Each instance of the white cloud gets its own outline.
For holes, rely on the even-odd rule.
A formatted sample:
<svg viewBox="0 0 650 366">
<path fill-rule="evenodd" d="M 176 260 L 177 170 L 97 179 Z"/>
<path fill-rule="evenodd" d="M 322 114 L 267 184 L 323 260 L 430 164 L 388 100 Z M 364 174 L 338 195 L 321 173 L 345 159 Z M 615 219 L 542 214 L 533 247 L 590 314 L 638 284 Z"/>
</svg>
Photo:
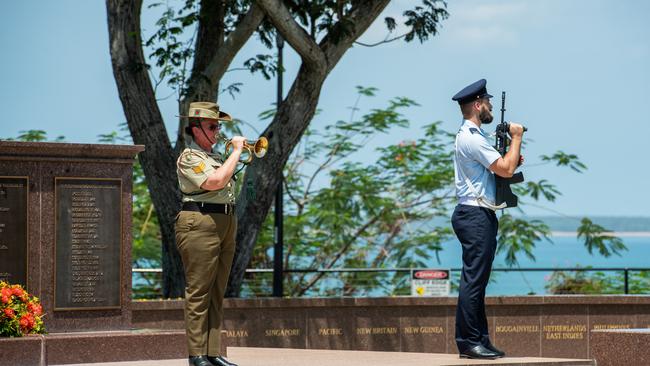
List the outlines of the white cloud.
<svg viewBox="0 0 650 366">
<path fill-rule="evenodd" d="M 447 22 L 443 23 L 444 27 L 441 33 L 442 38 L 450 42 L 473 45 L 477 44 L 488 45 L 497 43 L 503 45 L 519 45 L 519 34 L 521 30 L 538 23 L 545 12 L 543 6 L 539 6 L 532 2 L 526 1 L 481 1 L 471 0 L 451 3 L 449 7 L 450 17 Z"/>
<path fill-rule="evenodd" d="M 465 27 L 456 30 L 453 34 L 457 40 L 467 43 L 484 44 L 493 41 L 497 41 L 502 44 L 514 44 L 518 43 L 518 38 L 516 32 L 499 26 L 487 26 L 483 27 L 475 26 Z"/>
<path fill-rule="evenodd" d="M 482 3 L 479 5 L 471 5 L 467 3 L 462 4 L 455 12 L 457 20 L 464 22 L 492 22 L 497 21 L 502 22 L 506 22 L 513 19 L 519 19 L 525 16 L 529 11 L 528 3 L 524 2 L 508 2 L 500 1 L 492 4 L 486 3 Z"/>
</svg>

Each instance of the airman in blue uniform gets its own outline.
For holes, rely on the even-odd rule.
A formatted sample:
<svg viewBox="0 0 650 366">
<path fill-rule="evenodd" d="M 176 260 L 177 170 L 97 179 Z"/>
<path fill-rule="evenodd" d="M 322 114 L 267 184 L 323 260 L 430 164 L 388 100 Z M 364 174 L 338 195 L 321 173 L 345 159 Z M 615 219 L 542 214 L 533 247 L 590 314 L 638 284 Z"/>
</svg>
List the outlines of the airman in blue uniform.
<svg viewBox="0 0 650 366">
<path fill-rule="evenodd" d="M 488 136 L 481 126 L 493 122 L 491 95 L 487 92 L 485 79 L 481 79 L 458 92 L 452 99 L 458 102 L 464 119 L 457 135 L 455 146 L 455 184 L 458 203 L 452 216 L 452 227 L 462 246 L 463 268 L 460 283 L 456 317 L 456 341 L 461 358 L 495 359 L 506 355 L 490 343 L 485 307 L 485 290 L 487 286 L 497 246 L 498 222 L 495 211 L 504 207 L 495 205 L 495 174 L 505 178 L 511 177 L 519 164 L 523 161 L 520 155 L 523 128 L 520 124 L 510 123 L 511 142 L 510 149 L 503 158 L 488 141 Z"/>
</svg>

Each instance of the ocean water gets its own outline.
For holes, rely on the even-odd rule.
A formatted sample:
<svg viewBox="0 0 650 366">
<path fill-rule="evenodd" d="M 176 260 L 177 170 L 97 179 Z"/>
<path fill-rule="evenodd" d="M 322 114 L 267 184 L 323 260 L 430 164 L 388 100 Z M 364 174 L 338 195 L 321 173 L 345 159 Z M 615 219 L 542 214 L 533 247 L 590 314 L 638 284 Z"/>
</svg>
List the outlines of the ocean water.
<svg viewBox="0 0 650 366">
<path fill-rule="evenodd" d="M 650 232 L 647 236 L 621 237 L 628 249 L 619 256 L 615 255 L 606 258 L 595 252 L 590 255 L 582 242 L 575 237 L 561 236 L 551 237 L 553 243 L 543 241 L 537 243 L 534 251 L 535 261 L 529 259 L 523 255 L 518 256 L 520 268 L 546 268 L 593 267 L 639 267 L 650 268 Z M 492 272 L 490 284 L 487 289 L 487 295 L 521 295 L 530 293 L 546 294 L 545 288 L 548 278 L 552 272 Z M 433 259 L 430 268 L 462 268 L 462 262 L 461 257 L 462 253 L 460 244 L 455 239 L 447 242 L 443 245 L 443 250 L 440 254 L 440 265 Z M 495 258 L 493 268 L 506 268 L 504 256 L 502 253 Z M 453 272 L 451 277 L 458 280 L 459 272 Z"/>
</svg>

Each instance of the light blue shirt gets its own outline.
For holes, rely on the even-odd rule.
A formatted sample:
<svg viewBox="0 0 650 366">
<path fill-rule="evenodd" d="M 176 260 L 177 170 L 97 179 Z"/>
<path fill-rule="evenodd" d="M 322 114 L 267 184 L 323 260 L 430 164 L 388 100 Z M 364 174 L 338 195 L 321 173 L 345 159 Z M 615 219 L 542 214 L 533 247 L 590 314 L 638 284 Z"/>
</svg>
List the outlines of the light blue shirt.
<svg viewBox="0 0 650 366">
<path fill-rule="evenodd" d="M 460 204 L 464 204 L 477 205 L 475 192 L 479 194 L 494 204 L 496 190 L 494 174 L 489 170 L 489 166 L 495 162 L 501 156 L 492 145 L 488 142 L 487 133 L 472 122 L 468 120 L 464 120 L 456 137 L 455 154 L 454 162 L 456 195 Z M 474 187 L 473 191 L 467 184 L 466 177 Z"/>
</svg>

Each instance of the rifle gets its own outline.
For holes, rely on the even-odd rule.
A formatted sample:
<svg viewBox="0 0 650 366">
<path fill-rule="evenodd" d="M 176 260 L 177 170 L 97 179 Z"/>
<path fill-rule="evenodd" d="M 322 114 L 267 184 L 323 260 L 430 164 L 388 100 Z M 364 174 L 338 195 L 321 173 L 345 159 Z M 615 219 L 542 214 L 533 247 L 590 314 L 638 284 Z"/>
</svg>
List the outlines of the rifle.
<svg viewBox="0 0 650 366">
<path fill-rule="evenodd" d="M 511 190 L 510 185 L 520 183 L 524 181 L 523 172 L 518 172 L 509 178 L 505 178 L 495 175 L 496 187 L 496 192 L 495 203 L 497 206 L 504 202 L 505 202 L 508 208 L 516 207 L 518 203 L 518 198 Z M 504 121 L 505 105 L 505 90 L 502 94 L 501 121 L 496 127 L 496 142 L 495 149 L 499 152 L 501 156 L 505 156 L 507 152 L 511 140 L 508 134 L 509 132 L 510 124 Z M 527 131 L 526 126 L 523 131 Z"/>
</svg>

